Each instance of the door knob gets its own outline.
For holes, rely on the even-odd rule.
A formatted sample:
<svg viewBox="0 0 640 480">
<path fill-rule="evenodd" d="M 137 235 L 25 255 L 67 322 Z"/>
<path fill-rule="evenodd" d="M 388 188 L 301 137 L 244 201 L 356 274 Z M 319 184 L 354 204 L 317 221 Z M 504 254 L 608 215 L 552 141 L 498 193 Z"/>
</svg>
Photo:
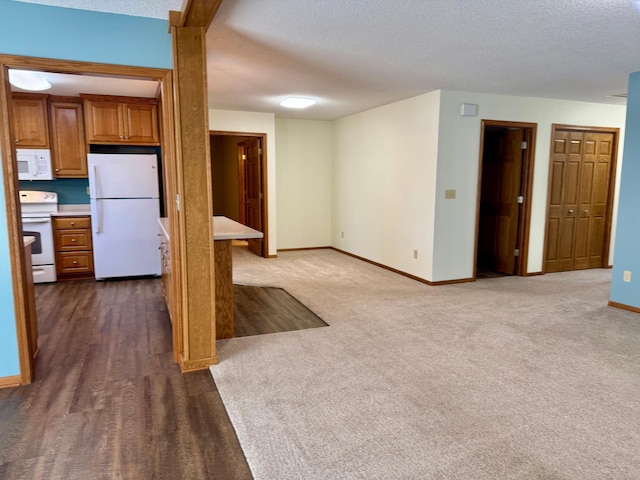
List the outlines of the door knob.
<svg viewBox="0 0 640 480">
<path fill-rule="evenodd" d="M 589 209 L 584 209 L 584 213 L 587 214 L 589 211 Z"/>
<path fill-rule="evenodd" d="M 574 210 L 573 209 L 569 209 L 568 212 L 569 214 L 573 214 L 574 212 Z"/>
</svg>

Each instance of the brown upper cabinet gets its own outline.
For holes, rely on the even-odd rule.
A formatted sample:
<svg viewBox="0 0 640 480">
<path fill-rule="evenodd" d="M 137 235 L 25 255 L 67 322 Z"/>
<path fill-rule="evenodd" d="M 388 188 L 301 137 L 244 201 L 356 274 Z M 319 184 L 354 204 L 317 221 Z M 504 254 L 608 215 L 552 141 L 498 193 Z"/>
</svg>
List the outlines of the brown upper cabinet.
<svg viewBox="0 0 640 480">
<path fill-rule="evenodd" d="M 42 94 L 31 94 L 13 93 L 11 105 L 13 126 L 14 130 L 16 148 L 40 148 L 45 149 L 49 148 L 49 134 L 46 101 L 48 95 Z"/>
<path fill-rule="evenodd" d="M 82 99 L 76 97 L 49 97 L 49 114 L 51 131 L 52 159 L 55 176 L 59 178 L 86 178 L 88 175 Z"/>
<path fill-rule="evenodd" d="M 102 144 L 124 144 L 147 145 L 159 145 L 158 112 L 157 100 L 150 98 L 108 96 L 81 94 L 84 101 L 85 122 L 87 143 Z"/>
</svg>

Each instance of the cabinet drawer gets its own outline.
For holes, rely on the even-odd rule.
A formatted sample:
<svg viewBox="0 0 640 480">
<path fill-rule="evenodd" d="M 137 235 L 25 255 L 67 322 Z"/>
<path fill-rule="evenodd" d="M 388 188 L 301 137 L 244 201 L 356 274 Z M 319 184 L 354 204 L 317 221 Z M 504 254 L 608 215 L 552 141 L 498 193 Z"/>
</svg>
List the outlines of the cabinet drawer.
<svg viewBox="0 0 640 480">
<path fill-rule="evenodd" d="M 54 217 L 55 228 L 60 230 L 65 229 L 81 229 L 85 228 L 90 229 L 91 225 L 90 218 L 88 217 Z"/>
<path fill-rule="evenodd" d="M 57 254 L 57 270 L 58 274 L 75 273 L 88 273 L 93 272 L 93 260 L 91 252 L 63 252 Z"/>
<path fill-rule="evenodd" d="M 56 232 L 56 242 L 58 251 L 90 250 L 92 247 L 91 235 L 90 231 L 86 229 L 80 230 L 65 230 Z"/>
</svg>

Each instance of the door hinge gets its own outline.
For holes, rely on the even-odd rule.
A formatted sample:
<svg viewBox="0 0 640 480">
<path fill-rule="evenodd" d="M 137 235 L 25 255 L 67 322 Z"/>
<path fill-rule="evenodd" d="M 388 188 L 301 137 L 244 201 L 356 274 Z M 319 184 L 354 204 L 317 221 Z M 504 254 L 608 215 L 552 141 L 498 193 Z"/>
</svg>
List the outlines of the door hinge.
<svg viewBox="0 0 640 480">
<path fill-rule="evenodd" d="M 518 204 L 522 204 L 524 201 L 524 197 L 521 195 L 520 194 L 517 198 L 517 202 Z"/>
<path fill-rule="evenodd" d="M 181 208 L 180 201 L 180 194 L 176 194 L 176 210 L 179 212 Z"/>
<path fill-rule="evenodd" d="M 527 149 L 527 143 L 528 142 L 524 141 L 522 142 L 521 143 L 521 149 L 523 150 Z"/>
<path fill-rule="evenodd" d="M 520 252 L 519 249 L 516 248 L 514 251 L 514 256 L 518 257 Z"/>
</svg>

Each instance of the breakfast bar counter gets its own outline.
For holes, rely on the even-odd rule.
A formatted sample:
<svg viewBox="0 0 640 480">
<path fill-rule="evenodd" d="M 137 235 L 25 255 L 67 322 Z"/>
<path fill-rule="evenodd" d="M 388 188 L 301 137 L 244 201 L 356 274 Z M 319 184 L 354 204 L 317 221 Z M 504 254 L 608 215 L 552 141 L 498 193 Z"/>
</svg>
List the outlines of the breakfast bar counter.
<svg viewBox="0 0 640 480">
<path fill-rule="evenodd" d="M 224 216 L 213 216 L 214 237 L 215 289 L 216 333 L 216 339 L 230 338 L 234 337 L 232 265 L 232 240 L 263 238 L 263 233 L 246 226 Z M 165 237 L 169 240 L 169 224 L 167 218 L 159 218 L 158 222 Z"/>
</svg>

